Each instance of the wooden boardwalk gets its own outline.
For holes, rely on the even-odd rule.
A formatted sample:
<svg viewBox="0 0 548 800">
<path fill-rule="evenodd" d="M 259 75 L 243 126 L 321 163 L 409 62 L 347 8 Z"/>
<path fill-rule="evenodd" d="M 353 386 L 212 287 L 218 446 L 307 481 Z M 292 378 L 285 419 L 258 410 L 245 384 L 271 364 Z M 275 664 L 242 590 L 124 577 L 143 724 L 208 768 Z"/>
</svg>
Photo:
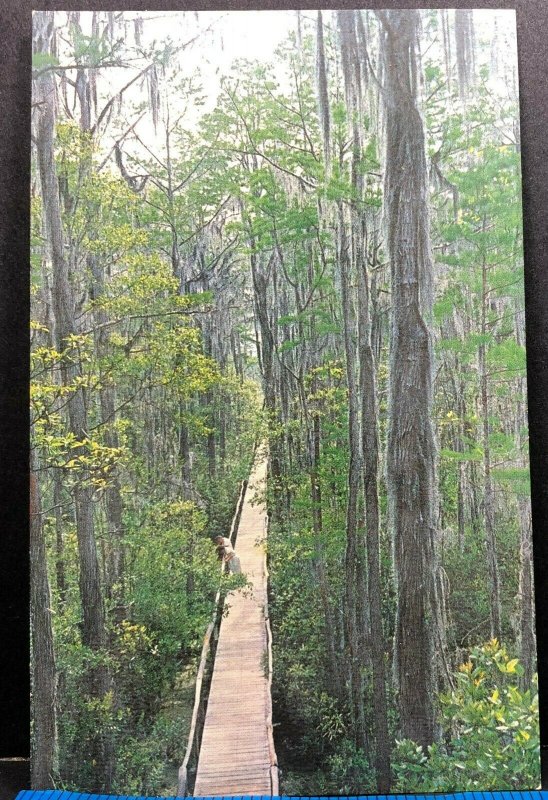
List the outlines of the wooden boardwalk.
<svg viewBox="0 0 548 800">
<path fill-rule="evenodd" d="M 267 458 L 264 451 L 258 449 L 246 493 L 237 535 L 235 550 L 240 559 L 242 569 L 253 586 L 252 593 L 234 592 L 227 597 L 228 613 L 221 623 L 194 788 L 194 797 L 210 797 L 232 795 L 278 795 L 276 759 L 273 745 L 270 683 L 268 677 L 268 645 L 269 631 L 266 620 L 267 596 L 267 576 L 264 549 L 260 542 L 266 534 L 266 512 L 264 504 L 256 502 L 256 493 L 264 490 Z"/>
</svg>

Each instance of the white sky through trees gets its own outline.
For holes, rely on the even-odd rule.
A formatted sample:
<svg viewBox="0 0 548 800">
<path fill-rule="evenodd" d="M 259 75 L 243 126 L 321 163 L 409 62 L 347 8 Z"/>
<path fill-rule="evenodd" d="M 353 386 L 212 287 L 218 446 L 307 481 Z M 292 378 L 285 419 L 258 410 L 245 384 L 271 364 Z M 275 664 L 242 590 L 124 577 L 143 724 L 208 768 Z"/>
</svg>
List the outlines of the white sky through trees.
<svg viewBox="0 0 548 800">
<path fill-rule="evenodd" d="M 230 73 L 238 59 L 268 63 L 274 59 L 276 48 L 297 31 L 297 12 L 281 10 L 226 11 L 120 12 L 118 29 L 124 33 L 120 51 L 123 67 L 105 67 L 109 80 L 100 82 L 101 87 L 107 86 L 111 93 L 99 98 L 99 107 L 126 84 L 136 73 L 150 62 L 145 53 L 152 48 L 161 49 L 170 41 L 175 51 L 169 61 L 168 70 L 173 71 L 174 81 L 193 79 L 194 86 L 201 86 L 205 104 L 196 109 L 187 108 L 181 121 L 182 127 L 192 131 L 203 113 L 213 108 L 221 88 L 221 77 Z M 488 46 L 477 49 L 486 59 L 500 58 L 503 52 L 505 70 L 512 70 L 497 81 L 494 89 L 504 96 L 507 88 L 514 92 L 517 87 L 506 87 L 511 73 L 517 83 L 517 59 L 515 11 L 476 9 L 474 15 L 476 33 Z M 108 130 L 105 138 L 114 141 L 122 131 L 125 123 L 129 126 L 136 118 L 131 106 L 140 104 L 146 96 L 146 87 L 139 81 L 124 95 L 124 120 L 118 130 Z M 56 12 L 56 24 L 60 32 L 59 45 L 60 65 L 70 64 L 70 48 L 66 12 Z M 150 115 L 145 115 L 136 128 L 141 138 L 156 142 L 162 126 L 155 132 Z M 302 33 L 314 33 L 316 11 L 301 11 Z M 91 12 L 80 12 L 80 23 L 85 36 L 91 33 Z M 430 36 L 421 56 L 427 59 L 429 49 L 441 46 L 441 30 L 436 37 Z M 143 19 L 141 49 L 134 45 L 135 19 Z M 330 28 L 332 11 L 324 12 L 324 26 Z M 277 74 L 277 79 L 283 84 L 284 74 Z"/>
</svg>

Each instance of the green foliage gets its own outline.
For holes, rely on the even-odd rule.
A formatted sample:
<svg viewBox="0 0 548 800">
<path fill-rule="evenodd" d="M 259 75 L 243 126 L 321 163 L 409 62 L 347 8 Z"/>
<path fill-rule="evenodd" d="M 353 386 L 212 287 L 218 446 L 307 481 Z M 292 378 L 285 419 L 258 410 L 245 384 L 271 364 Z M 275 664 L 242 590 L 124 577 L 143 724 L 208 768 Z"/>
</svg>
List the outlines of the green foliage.
<svg viewBox="0 0 548 800">
<path fill-rule="evenodd" d="M 133 565 L 132 580 L 136 619 L 141 620 L 152 630 L 162 637 L 161 645 L 173 657 L 177 655 L 183 645 L 193 653 L 199 645 L 211 611 L 211 601 L 217 586 L 214 551 L 208 538 L 203 535 L 206 522 L 205 515 L 189 502 L 176 500 L 152 504 L 148 510 L 143 524 L 128 536 L 128 553 Z M 193 585 L 193 592 L 189 595 L 187 588 L 190 579 Z"/>
<path fill-rule="evenodd" d="M 364 793 L 373 794 L 376 790 L 376 785 L 374 773 L 363 751 L 355 746 L 350 740 L 343 738 L 338 743 L 335 751 L 316 769 L 298 769 L 292 766 L 288 773 L 284 770 L 282 777 L 284 788 L 290 795 L 299 796 L 355 795 Z"/>
<path fill-rule="evenodd" d="M 398 780 L 394 789 L 409 792 L 443 792 L 473 790 L 504 790 L 536 788 L 539 780 L 538 765 L 539 758 L 538 697 L 535 678 L 531 687 L 521 692 L 516 681 L 523 670 L 518 659 L 509 656 L 506 650 L 495 639 L 484 646 L 473 648 L 468 659 L 454 675 L 455 688 L 446 694 L 440 695 L 442 740 L 425 750 L 409 740 L 398 742 L 393 767 Z"/>
<path fill-rule="evenodd" d="M 141 735 L 132 736 L 125 740 L 118 754 L 113 790 L 119 793 L 132 792 L 163 793 L 170 790 L 170 783 L 166 775 L 166 765 L 180 759 L 181 743 L 186 734 L 186 721 L 182 716 L 173 719 L 163 711 L 158 717 L 149 736 L 145 738 Z"/>
<path fill-rule="evenodd" d="M 56 67 L 59 63 L 59 59 L 52 54 L 46 53 L 34 53 L 32 57 L 32 65 L 33 69 L 40 70 L 49 67 Z"/>
</svg>

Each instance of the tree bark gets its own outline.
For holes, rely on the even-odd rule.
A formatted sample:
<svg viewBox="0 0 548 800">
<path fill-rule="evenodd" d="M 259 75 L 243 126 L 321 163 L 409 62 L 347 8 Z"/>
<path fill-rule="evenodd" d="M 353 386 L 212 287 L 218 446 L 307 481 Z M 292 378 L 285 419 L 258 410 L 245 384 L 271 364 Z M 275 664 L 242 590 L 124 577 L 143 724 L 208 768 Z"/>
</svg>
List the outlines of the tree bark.
<svg viewBox="0 0 548 800">
<path fill-rule="evenodd" d="M 328 653 L 328 665 L 330 676 L 330 683 L 336 696 L 341 697 L 340 684 L 340 674 L 335 642 L 335 622 L 331 606 L 329 584 L 325 567 L 322 542 L 323 538 L 322 495 L 319 471 L 321 456 L 321 423 L 319 414 L 315 413 L 313 421 L 313 431 L 312 462 L 310 475 L 312 514 L 315 548 L 314 564 L 318 582 L 323 612 Z"/>
<path fill-rule="evenodd" d="M 367 229 L 364 213 L 359 210 L 363 197 L 363 188 L 359 170 L 362 148 L 359 113 L 362 90 L 356 12 L 340 10 L 337 14 L 340 37 L 341 55 L 346 94 L 347 113 L 352 139 L 352 160 L 351 179 L 353 192 L 352 219 L 353 254 L 358 284 L 358 347 L 361 430 L 361 455 L 365 511 L 368 578 L 367 583 L 369 605 L 375 764 L 378 792 L 388 793 L 390 786 L 390 746 L 387 712 L 385 655 L 385 642 L 382 621 L 380 559 L 380 519 L 378 489 L 378 458 L 379 448 L 375 361 L 371 344 L 371 327 L 369 307 L 369 289 L 367 269 Z"/>
<path fill-rule="evenodd" d="M 59 187 L 54 154 L 55 108 L 55 83 L 52 71 L 45 71 L 36 80 L 35 88 L 36 108 L 35 136 L 48 243 L 52 265 L 52 298 L 57 340 L 62 350 L 66 347 L 70 337 L 78 332 L 74 318 L 74 300 L 64 248 L 64 238 L 59 195 Z M 74 487 L 75 514 L 79 561 L 79 586 L 83 617 L 82 638 L 83 644 L 95 651 L 103 649 L 106 643 L 103 602 L 95 537 L 92 500 L 93 492 L 87 471 L 83 470 Z M 72 393 L 68 406 L 69 429 L 78 443 L 82 443 L 87 437 L 87 413 L 83 388 Z M 34 53 L 51 53 L 54 33 L 54 12 L 37 12 L 34 17 Z M 94 789 L 108 789 L 111 781 L 111 760 L 105 757 L 105 743 L 97 737 L 97 752 L 93 754 L 96 765 Z M 89 686 L 92 695 L 102 698 L 112 687 L 107 668 L 99 666 L 90 671 Z M 64 385 L 71 385 L 80 373 L 77 363 L 66 360 L 62 366 L 62 377 Z M 72 455 L 85 451 L 84 444 L 77 444 Z"/>
<path fill-rule="evenodd" d="M 524 670 L 523 674 L 520 678 L 520 685 L 523 691 L 529 689 L 535 669 L 536 657 L 536 641 L 534 619 L 534 592 L 533 551 L 531 521 L 531 505 L 530 498 L 521 497 L 518 501 L 520 540 L 519 602 L 519 628 L 518 639 L 520 660 Z"/>
<path fill-rule="evenodd" d="M 331 155 L 331 127 L 328 88 L 327 67 L 325 52 L 324 31 L 322 14 L 321 10 L 317 10 L 317 31 L 316 42 L 317 46 L 316 61 L 317 90 L 319 118 L 321 127 L 326 175 L 329 175 Z"/>
<path fill-rule="evenodd" d="M 489 581 L 491 637 L 501 642 L 502 633 L 501 616 L 500 580 L 497 554 L 495 520 L 495 500 L 491 469 L 489 406 L 489 392 L 486 359 L 486 350 L 485 339 L 488 335 L 487 316 L 488 289 L 487 282 L 487 268 L 484 256 L 482 264 L 482 286 L 481 331 L 482 339 L 479 349 L 478 357 L 480 386 L 480 397 L 482 429 L 484 496 L 484 519 L 486 556 Z"/>
<path fill-rule="evenodd" d="M 108 532 L 108 592 L 111 597 L 115 586 L 118 598 L 123 599 L 124 560 L 124 544 L 123 507 L 120 480 L 115 471 L 105 492 L 105 503 Z M 104 427 L 104 442 L 108 448 L 119 448 L 118 434 L 114 426 L 116 415 L 116 391 L 114 386 L 110 385 L 107 379 L 100 388 L 100 400 L 101 420 Z M 94 317 L 96 330 L 95 345 L 98 358 L 103 358 L 108 354 L 109 338 L 105 325 L 108 321 L 108 315 L 97 305 L 94 309 Z M 87 259 L 88 267 L 92 278 L 91 297 L 93 301 L 99 301 L 104 292 L 104 269 L 96 257 L 89 255 Z"/>
<path fill-rule="evenodd" d="M 68 266 L 64 252 L 63 230 L 59 200 L 57 174 L 54 157 L 55 97 L 55 87 L 52 73 L 48 71 L 42 74 L 36 81 L 37 110 L 36 142 L 44 208 L 53 273 L 52 286 L 53 307 L 58 343 L 66 348 L 69 336 L 77 333 L 74 321 L 74 301 L 70 284 Z M 91 490 L 84 477 L 75 488 L 76 517 L 81 571 L 80 578 L 80 587 L 84 619 L 83 630 L 83 642 L 92 647 L 100 647 L 104 640 L 103 611 L 93 524 L 91 501 Z M 82 389 L 74 393 L 68 405 L 70 430 L 79 442 L 87 437 L 87 416 Z M 49 12 L 38 12 L 35 16 L 35 52 L 50 52 L 53 29 L 53 14 Z M 76 364 L 64 364 L 64 383 L 69 385 L 78 374 Z"/>
<path fill-rule="evenodd" d="M 386 647 L 382 616 L 382 585 L 380 565 L 380 515 L 378 489 L 379 442 L 376 385 L 376 370 L 371 341 L 371 326 L 369 316 L 369 294 L 366 256 L 364 252 L 358 263 L 358 338 L 360 373 L 361 411 L 362 476 L 364 489 L 370 622 L 374 728 L 375 734 L 375 763 L 378 792 L 385 794 L 390 791 L 390 741 L 388 725 L 385 655 Z"/>
<path fill-rule="evenodd" d="M 355 741 L 358 746 L 367 748 L 367 735 L 365 726 L 362 677 L 365 641 L 369 639 L 369 632 L 364 629 L 364 611 L 362 607 L 367 596 L 367 577 L 365 569 L 365 542 L 359 530 L 358 517 L 358 505 L 361 471 L 361 451 L 359 421 L 359 401 L 354 339 L 355 335 L 355 320 L 351 299 L 351 261 L 342 204 L 338 204 L 338 247 L 337 260 L 341 275 L 341 292 L 348 402 L 348 436 L 349 458 L 347 488 L 345 574 L 345 625 L 348 651 L 351 698 Z"/>
<path fill-rule="evenodd" d="M 384 91 L 386 130 L 385 177 L 385 218 L 388 253 L 391 264 L 392 301 L 387 456 L 387 485 L 392 533 L 397 607 L 394 648 L 396 686 L 398 694 L 401 735 L 426 747 L 435 740 L 435 716 L 436 664 L 434 648 L 438 615 L 436 607 L 435 514 L 435 446 L 432 422 L 433 408 L 433 356 L 431 336 L 427 322 L 432 310 L 432 267 L 424 128 L 418 105 L 418 61 L 416 49 L 420 18 L 417 10 L 392 10 L 378 13 L 382 28 L 382 53 L 385 81 Z"/>
<path fill-rule="evenodd" d="M 179 427 L 179 458 L 181 467 L 182 495 L 184 500 L 190 500 L 192 496 L 192 481 L 191 466 L 190 443 L 189 431 L 188 426 L 184 418 L 186 407 L 186 403 L 180 403 L 180 409 L 181 421 Z"/>
<path fill-rule="evenodd" d="M 475 70 L 474 53 L 474 42 L 473 9 L 455 9 L 455 36 L 457 69 L 460 97 L 464 102 L 468 98 L 470 89 L 473 83 Z"/>
<path fill-rule="evenodd" d="M 351 296 L 351 265 L 350 244 L 342 201 L 338 201 L 336 206 L 337 220 L 337 265 L 340 273 L 341 291 L 341 304 L 348 399 L 348 435 L 349 459 L 347 476 L 346 535 L 344 597 L 344 623 L 350 712 L 353 738 L 357 746 L 368 750 L 368 739 L 364 711 L 363 660 L 366 651 L 365 644 L 367 640 L 365 601 L 367 594 L 367 577 L 365 569 L 365 543 L 359 535 L 358 508 L 361 463 L 358 406 L 358 388 L 354 340 L 356 331 Z M 317 50 L 316 69 L 318 85 L 318 106 L 324 152 L 326 178 L 331 174 L 331 141 L 330 116 L 325 49 L 322 15 L 318 10 L 317 19 Z M 341 149 L 339 168 L 343 169 Z"/>
<path fill-rule="evenodd" d="M 63 498 L 61 479 L 59 470 L 55 470 L 53 478 L 54 484 L 54 490 L 53 494 L 55 519 L 56 545 L 55 553 L 57 557 L 55 561 L 57 589 L 59 597 L 59 602 L 60 608 L 64 606 L 66 599 L 67 587 L 64 557 L 65 559 L 64 547 L 62 502 Z"/>
<path fill-rule="evenodd" d="M 269 444 L 270 457 L 269 462 L 271 482 L 275 498 L 273 512 L 274 517 L 279 520 L 283 519 L 282 478 L 282 470 L 279 434 L 277 430 L 278 415 L 276 397 L 276 388 L 274 370 L 274 350 L 275 344 L 269 317 L 267 292 L 269 271 L 272 265 L 273 254 L 266 270 L 260 264 L 261 257 L 254 249 L 254 240 L 250 235 L 250 244 L 252 251 L 250 255 L 251 273 L 254 292 L 254 306 L 260 334 L 259 350 L 265 408 L 267 413 L 269 427 L 272 433 Z"/>
<path fill-rule="evenodd" d="M 451 94 L 452 88 L 452 64 L 451 39 L 449 17 L 449 13 L 447 9 L 441 9 L 440 11 L 443 40 L 443 48 L 445 67 L 447 86 L 450 95 Z"/>
<path fill-rule="evenodd" d="M 35 473 L 36 463 L 31 466 L 30 487 L 30 551 L 32 666 L 32 717 L 34 727 L 32 745 L 31 774 L 31 784 L 33 789 L 43 789 L 54 788 L 54 779 L 57 743 L 56 708 L 56 670 L 52 624 L 52 603 L 47 568 L 47 559 L 46 546 L 43 528 L 40 489 Z M 37 461 L 34 453 L 32 461 Z"/>
<path fill-rule="evenodd" d="M 518 618 L 519 622 L 518 637 L 519 655 L 524 672 L 520 679 L 520 686 L 524 691 L 530 688 L 536 664 L 536 649 L 533 552 L 531 508 L 531 496 L 519 493 L 518 500 L 520 555 L 520 561 L 518 595 Z M 529 463 L 527 447 L 523 432 L 527 429 L 528 420 L 525 400 L 526 396 L 526 380 L 522 378 L 519 382 L 519 397 L 516 413 L 516 437 L 519 454 L 519 464 L 525 469 L 529 468 Z M 517 334 L 518 344 L 522 343 L 518 321 Z"/>
</svg>

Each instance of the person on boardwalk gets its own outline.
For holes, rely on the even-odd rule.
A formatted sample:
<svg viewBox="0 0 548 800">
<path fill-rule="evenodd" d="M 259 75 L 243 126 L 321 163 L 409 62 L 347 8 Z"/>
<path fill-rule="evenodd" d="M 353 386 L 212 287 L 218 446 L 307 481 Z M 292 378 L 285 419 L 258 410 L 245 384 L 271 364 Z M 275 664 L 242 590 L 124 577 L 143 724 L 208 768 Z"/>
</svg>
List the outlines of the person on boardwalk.
<svg viewBox="0 0 548 800">
<path fill-rule="evenodd" d="M 215 542 L 217 546 L 217 552 L 220 559 L 227 563 L 230 571 L 233 574 L 241 573 L 241 566 L 239 558 L 236 554 L 229 538 L 221 536 L 215 537 Z"/>
</svg>

